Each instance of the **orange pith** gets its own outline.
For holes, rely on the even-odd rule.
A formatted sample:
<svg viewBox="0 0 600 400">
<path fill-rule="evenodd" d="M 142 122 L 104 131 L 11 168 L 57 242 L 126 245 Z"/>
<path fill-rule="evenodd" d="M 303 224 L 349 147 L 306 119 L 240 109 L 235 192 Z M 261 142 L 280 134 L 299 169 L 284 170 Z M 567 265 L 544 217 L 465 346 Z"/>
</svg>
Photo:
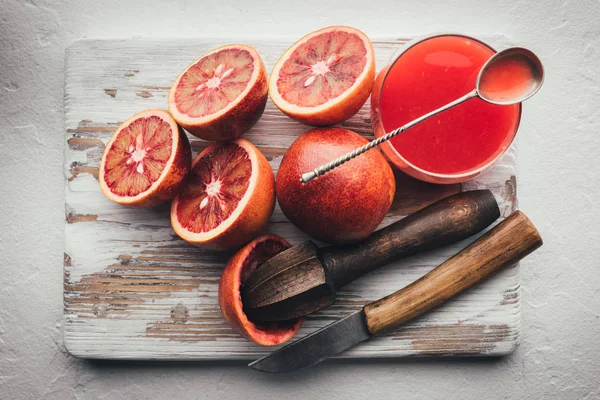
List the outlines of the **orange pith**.
<svg viewBox="0 0 600 400">
<path fill-rule="evenodd" d="M 156 115 L 152 115 L 147 117 L 139 118 L 120 131 L 112 144 L 104 166 L 104 179 L 110 191 L 119 196 L 135 196 L 149 189 L 152 184 L 158 180 L 166 165 L 172 153 L 172 138 L 171 125 Z"/>
<path fill-rule="evenodd" d="M 277 88 L 283 99 L 292 104 L 304 107 L 311 107 L 321 105 L 331 99 L 339 96 L 351 87 L 365 68 L 367 51 L 363 41 L 355 34 L 342 31 L 334 31 L 320 34 L 299 45 L 282 66 L 277 81 Z"/>
<path fill-rule="evenodd" d="M 246 150 L 234 143 L 227 143 L 220 146 L 199 160 L 191 171 L 188 184 L 179 197 L 176 213 L 179 221 L 186 230 L 196 233 L 206 232 L 216 228 L 233 213 L 242 198 L 248 189 L 252 172 L 252 165 Z"/>
<path fill-rule="evenodd" d="M 233 102 L 246 88 L 254 70 L 254 59 L 250 53 L 243 49 L 225 49 L 213 53 L 201 59 L 184 73 L 178 83 L 175 94 L 176 106 L 179 112 L 194 118 L 203 117 L 218 112 Z"/>
</svg>

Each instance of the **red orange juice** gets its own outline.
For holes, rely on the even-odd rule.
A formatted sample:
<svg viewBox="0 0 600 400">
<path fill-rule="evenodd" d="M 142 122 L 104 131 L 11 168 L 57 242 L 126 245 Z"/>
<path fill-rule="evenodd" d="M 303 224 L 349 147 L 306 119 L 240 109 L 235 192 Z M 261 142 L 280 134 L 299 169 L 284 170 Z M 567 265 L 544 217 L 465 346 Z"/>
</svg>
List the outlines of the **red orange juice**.
<svg viewBox="0 0 600 400">
<path fill-rule="evenodd" d="M 380 145 L 389 160 L 407 174 L 422 180 L 435 183 L 452 183 L 465 181 L 476 176 L 488 168 L 508 149 L 517 131 L 521 113 L 521 104 L 505 106 L 489 104 L 478 98 L 473 98 L 453 108 L 436 115 Z M 409 122 L 466 94 L 474 89 L 479 71 L 483 65 L 496 51 L 476 39 L 457 35 L 445 35 L 424 39 L 409 46 L 387 67 L 378 74 L 371 99 L 373 125 L 376 136 L 379 137 Z"/>
</svg>

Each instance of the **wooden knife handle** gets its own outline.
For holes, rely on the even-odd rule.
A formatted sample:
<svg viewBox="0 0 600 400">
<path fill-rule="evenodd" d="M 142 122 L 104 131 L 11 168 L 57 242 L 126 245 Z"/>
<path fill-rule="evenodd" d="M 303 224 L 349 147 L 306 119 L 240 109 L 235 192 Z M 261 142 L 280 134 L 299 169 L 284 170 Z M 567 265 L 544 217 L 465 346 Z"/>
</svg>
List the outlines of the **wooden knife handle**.
<svg viewBox="0 0 600 400">
<path fill-rule="evenodd" d="M 500 215 L 498 205 L 492 193 L 488 190 L 475 190 L 456 194 L 438 201 L 376 232 L 364 241 L 356 245 L 327 247 L 320 250 L 320 257 L 329 277 L 337 289 L 342 287 L 363 275 L 379 267 L 401 258 L 463 240 L 481 231 L 493 223 Z"/>
<path fill-rule="evenodd" d="M 374 336 L 391 331 L 400 325 L 442 304 L 455 295 L 469 288 L 504 267 L 515 263 L 542 245 L 543 241 L 539 233 L 527 216 L 519 211 L 517 211 L 469 246 L 418 280 L 391 295 L 365 306 L 364 311 L 369 332 Z"/>
</svg>

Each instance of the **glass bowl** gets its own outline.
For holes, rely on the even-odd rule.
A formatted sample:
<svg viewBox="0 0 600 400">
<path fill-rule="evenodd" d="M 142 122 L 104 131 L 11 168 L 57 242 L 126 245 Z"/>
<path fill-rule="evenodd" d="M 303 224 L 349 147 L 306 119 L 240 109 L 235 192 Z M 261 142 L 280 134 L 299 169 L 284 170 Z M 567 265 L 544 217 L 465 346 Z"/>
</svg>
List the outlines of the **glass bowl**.
<svg viewBox="0 0 600 400">
<path fill-rule="evenodd" d="M 514 121 L 510 121 L 511 127 L 506 129 L 504 136 L 498 136 L 502 142 L 484 162 L 475 165 L 469 169 L 452 172 L 438 172 L 417 166 L 418 162 L 409 162 L 392 143 L 408 132 L 427 124 L 427 133 L 435 136 L 436 130 L 439 134 L 449 124 L 433 125 L 432 118 L 400 134 L 396 138 L 378 145 L 392 164 L 408 175 L 423 181 L 440 184 L 449 184 L 462 182 L 472 179 L 492 167 L 497 160 L 501 158 L 512 144 L 519 126 L 522 109 L 522 105 L 513 105 L 514 110 L 502 110 L 508 114 L 514 114 Z M 378 74 L 373 89 L 371 99 L 371 112 L 372 126 L 376 137 L 380 137 L 400 126 L 388 126 L 387 132 L 384 126 L 380 105 L 380 100 L 384 91 L 391 90 L 386 84 L 393 70 L 395 75 L 400 74 L 393 68 L 401 68 L 399 61 L 410 50 L 426 41 L 449 37 L 464 38 L 466 42 L 471 41 L 481 44 L 490 51 L 490 57 L 496 52 L 492 47 L 477 39 L 465 35 L 455 34 L 439 34 L 413 40 L 393 54 L 388 63 Z M 454 121 L 453 129 L 469 128 L 468 107 L 474 108 L 474 104 L 468 102 L 477 101 L 484 102 L 480 99 L 472 99 L 460 105 L 439 115 L 452 112 L 459 107 L 466 107 L 461 112 L 462 117 Z M 464 77 L 466 86 L 463 93 L 458 91 L 451 100 L 462 96 L 474 88 L 476 76 Z M 418 115 L 412 115 L 410 119 L 403 121 L 402 125 L 413 119 L 445 104 L 447 100 L 428 109 L 419 108 Z M 419 107 L 419 104 L 410 104 L 411 97 L 407 95 L 407 105 Z M 442 55 L 438 60 L 443 59 L 443 51 L 437 55 Z M 419 90 L 419 84 L 416 83 L 415 91 Z M 505 107 L 507 106 L 488 105 L 492 107 Z M 448 79 L 443 76 L 433 78 Z M 429 95 L 435 96 L 435 91 Z M 481 45 L 477 51 L 481 51 Z M 410 74 L 406 74 L 407 80 Z"/>
</svg>

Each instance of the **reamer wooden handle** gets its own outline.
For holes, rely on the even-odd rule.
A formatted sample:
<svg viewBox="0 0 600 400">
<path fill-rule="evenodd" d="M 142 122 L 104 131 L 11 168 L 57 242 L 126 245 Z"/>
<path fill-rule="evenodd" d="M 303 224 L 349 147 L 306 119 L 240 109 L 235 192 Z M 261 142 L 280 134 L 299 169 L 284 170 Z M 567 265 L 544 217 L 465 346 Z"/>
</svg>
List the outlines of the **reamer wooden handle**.
<svg viewBox="0 0 600 400">
<path fill-rule="evenodd" d="M 488 190 L 476 190 L 459 193 L 440 200 L 374 233 L 364 241 L 356 245 L 344 246 L 332 246 L 321 249 L 321 258 L 327 274 L 337 290 L 363 275 L 393 261 L 418 253 L 441 247 L 467 238 L 481 231 L 493 223 L 500 215 L 499 207 L 492 193 Z"/>
</svg>

